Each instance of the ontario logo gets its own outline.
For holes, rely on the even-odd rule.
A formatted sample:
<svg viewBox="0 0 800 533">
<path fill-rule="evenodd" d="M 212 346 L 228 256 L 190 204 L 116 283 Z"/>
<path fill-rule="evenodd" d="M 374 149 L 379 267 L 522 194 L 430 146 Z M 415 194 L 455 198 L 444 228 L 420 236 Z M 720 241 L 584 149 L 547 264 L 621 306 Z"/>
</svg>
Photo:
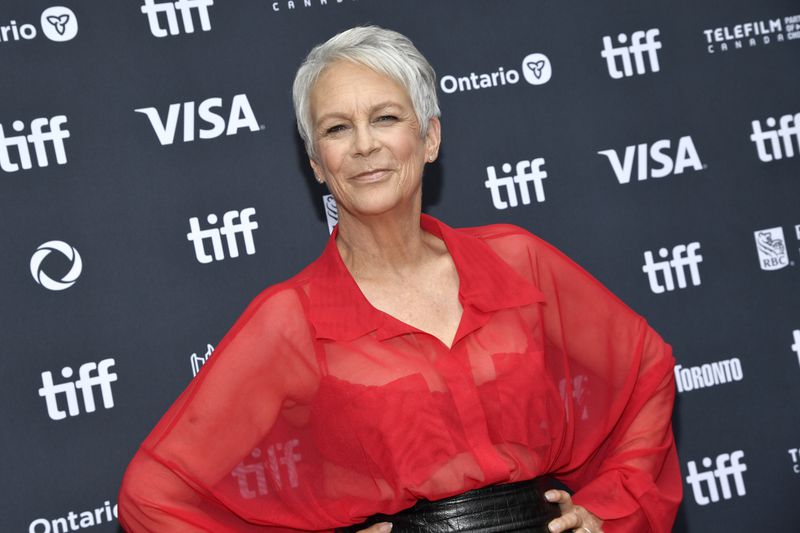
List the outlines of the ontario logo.
<svg viewBox="0 0 800 533">
<path fill-rule="evenodd" d="M 73 39 L 78 34 L 78 22 L 75 13 L 69 8 L 62 6 L 52 6 L 43 10 L 40 17 L 40 25 L 41 31 L 47 39 L 56 42 L 64 42 Z M 20 23 L 16 20 L 11 20 L 6 24 L 0 25 L 0 42 L 26 41 L 33 40 L 39 35 L 39 31 L 35 25 L 27 22 Z"/>
<path fill-rule="evenodd" d="M 525 81 L 532 85 L 541 85 L 547 83 L 552 77 L 552 66 L 550 60 L 544 53 L 530 53 L 522 60 L 519 71 L 513 68 L 497 67 L 494 71 L 481 73 L 471 72 L 470 74 L 457 76 L 448 74 L 441 77 L 440 82 L 440 89 L 447 94 L 484 89 L 517 84 L 520 80 L 520 71 Z"/>
</svg>

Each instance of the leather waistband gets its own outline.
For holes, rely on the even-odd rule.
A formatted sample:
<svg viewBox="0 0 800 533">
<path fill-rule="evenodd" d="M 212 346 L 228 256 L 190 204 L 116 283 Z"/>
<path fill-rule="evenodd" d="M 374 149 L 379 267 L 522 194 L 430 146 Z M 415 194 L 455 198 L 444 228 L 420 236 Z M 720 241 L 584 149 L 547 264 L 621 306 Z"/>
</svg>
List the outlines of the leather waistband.
<svg viewBox="0 0 800 533">
<path fill-rule="evenodd" d="M 337 530 L 342 533 L 353 533 L 379 522 L 391 522 L 393 526 L 392 533 L 436 533 L 469 532 L 498 533 L 503 532 L 548 533 L 547 523 L 560 515 L 559 506 L 548 502 L 544 499 L 544 492 L 554 486 L 549 478 L 541 477 L 530 480 L 488 486 L 439 500 L 419 500 L 414 506 L 392 515 L 375 514 L 362 523 Z"/>
</svg>

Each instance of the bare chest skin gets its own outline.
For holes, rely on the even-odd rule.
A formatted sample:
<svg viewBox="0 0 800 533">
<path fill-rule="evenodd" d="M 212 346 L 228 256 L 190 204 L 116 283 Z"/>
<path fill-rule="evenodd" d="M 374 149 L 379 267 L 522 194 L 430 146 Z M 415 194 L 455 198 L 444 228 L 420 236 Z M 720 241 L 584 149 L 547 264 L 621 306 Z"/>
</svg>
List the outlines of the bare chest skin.
<svg viewBox="0 0 800 533">
<path fill-rule="evenodd" d="M 451 257 L 445 253 L 421 266 L 413 273 L 404 276 L 394 275 L 377 279 L 355 280 L 371 305 L 401 321 L 436 337 L 449 348 L 453 341 L 459 325 L 462 313 L 462 308 L 458 298 L 459 278 Z"/>
</svg>

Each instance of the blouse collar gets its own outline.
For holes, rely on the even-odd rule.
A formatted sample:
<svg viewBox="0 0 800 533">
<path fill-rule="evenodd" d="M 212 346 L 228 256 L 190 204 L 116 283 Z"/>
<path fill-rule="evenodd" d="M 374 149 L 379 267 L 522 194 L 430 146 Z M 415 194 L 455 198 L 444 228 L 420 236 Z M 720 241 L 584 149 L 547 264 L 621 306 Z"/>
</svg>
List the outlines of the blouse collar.
<svg viewBox="0 0 800 533">
<path fill-rule="evenodd" d="M 372 306 L 361 291 L 341 258 L 335 240 L 339 230 L 335 227 L 320 258 L 316 260 L 310 282 L 309 319 L 315 330 L 316 337 L 342 341 L 351 340 L 377 330 L 379 340 L 417 330 L 398 321 Z M 516 272 L 479 238 L 466 232 L 456 230 L 428 215 L 422 213 L 420 223 L 422 229 L 442 239 L 454 262 L 459 278 L 459 297 L 466 314 L 470 306 L 480 315 L 486 315 L 497 310 L 522 306 L 544 300 L 543 295 L 534 284 Z"/>
</svg>

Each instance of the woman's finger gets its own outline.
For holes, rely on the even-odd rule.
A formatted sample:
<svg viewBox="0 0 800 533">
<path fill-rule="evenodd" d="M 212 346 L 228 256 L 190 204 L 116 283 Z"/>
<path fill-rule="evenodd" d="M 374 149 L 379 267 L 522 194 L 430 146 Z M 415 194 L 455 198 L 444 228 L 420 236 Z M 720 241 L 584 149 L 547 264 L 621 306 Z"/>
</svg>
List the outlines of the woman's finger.
<svg viewBox="0 0 800 533">
<path fill-rule="evenodd" d="M 388 522 L 381 522 L 376 524 L 375 524 L 366 529 L 360 530 L 356 533 L 389 533 L 392 528 L 392 524 Z"/>
<path fill-rule="evenodd" d="M 559 518 L 555 519 L 548 524 L 550 531 L 554 533 L 559 533 L 579 527 L 582 521 L 578 514 L 573 511 L 571 511 L 564 514 Z"/>
<path fill-rule="evenodd" d="M 571 505 L 571 497 L 569 493 L 565 491 L 553 489 L 549 490 L 545 493 L 545 498 L 552 503 L 557 503 L 561 505 Z"/>
</svg>

